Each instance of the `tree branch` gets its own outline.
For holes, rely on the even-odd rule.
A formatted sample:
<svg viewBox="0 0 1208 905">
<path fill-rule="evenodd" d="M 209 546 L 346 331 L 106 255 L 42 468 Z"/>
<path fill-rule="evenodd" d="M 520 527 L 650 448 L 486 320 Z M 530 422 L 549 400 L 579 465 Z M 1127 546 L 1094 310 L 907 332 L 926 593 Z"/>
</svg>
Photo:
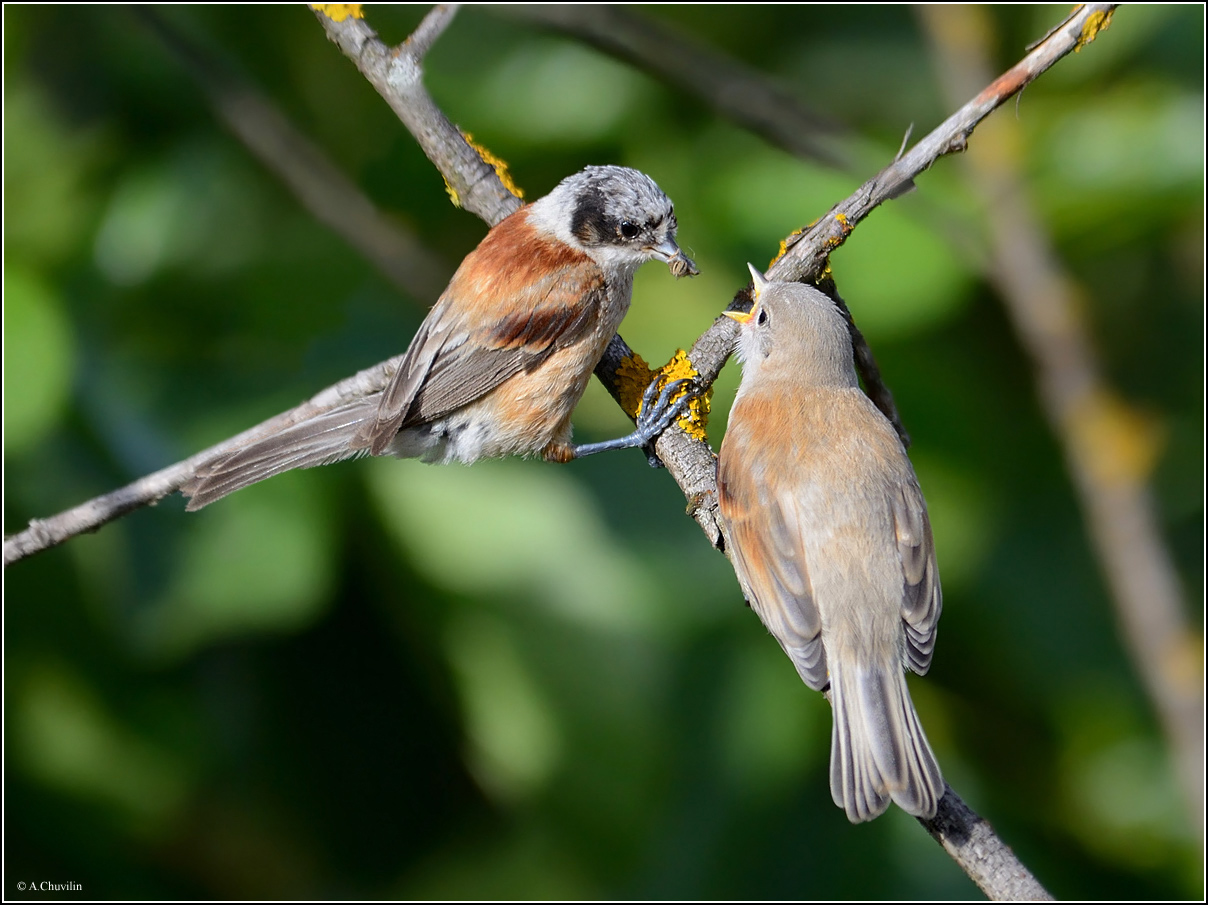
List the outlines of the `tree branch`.
<svg viewBox="0 0 1208 905">
<path fill-rule="evenodd" d="M 898 196 L 912 185 L 913 179 L 944 155 L 963 150 L 979 122 L 1067 54 L 1091 40 L 1106 23 L 1115 4 L 1094 4 L 1080 7 L 1018 63 L 944 121 L 904 155 L 868 181 L 809 228 L 786 240 L 787 251 L 767 272 L 769 279 L 787 281 L 813 281 L 823 272 L 831 252 L 845 241 L 857 224 L 883 202 Z M 700 488 L 692 478 L 701 471 L 703 459 L 713 455 L 707 444 L 691 440 L 680 430 L 669 430 L 660 439 L 655 449 L 693 504 L 691 512 L 715 547 L 723 543 L 717 512 L 715 484 Z M 711 327 L 697 339 L 689 354 L 702 385 L 710 385 L 720 372 L 731 352 L 739 329 L 732 319 L 719 316 Z M 728 310 L 745 310 L 749 304 L 749 286 L 735 294 Z"/>
<path fill-rule="evenodd" d="M 521 200 L 505 188 L 493 169 L 466 140 L 435 103 L 423 85 L 422 59 L 456 12 L 456 5 L 439 5 L 432 10 L 408 40 L 396 48 L 389 48 L 364 20 L 350 17 L 338 22 L 317 11 L 316 15 L 329 37 L 352 62 L 392 109 L 455 193 L 461 206 L 493 225 L 522 206 Z"/>
<path fill-rule="evenodd" d="M 1010 901 L 1053 901 L 1052 897 L 997 835 L 986 821 L 970 809 L 946 783 L 946 790 L 938 805 L 936 817 L 930 820 L 917 818 L 919 822 L 990 899 Z"/>
<path fill-rule="evenodd" d="M 383 389 L 402 358 L 400 354 L 325 389 L 300 406 L 280 414 L 173 465 L 44 520 L 33 519 L 24 531 L 6 538 L 4 544 L 4 566 L 59 544 L 80 534 L 93 532 L 105 524 L 144 506 L 153 505 L 179 488 L 194 476 L 198 465 L 231 451 L 258 437 L 314 416 L 348 401 Z"/>
</svg>

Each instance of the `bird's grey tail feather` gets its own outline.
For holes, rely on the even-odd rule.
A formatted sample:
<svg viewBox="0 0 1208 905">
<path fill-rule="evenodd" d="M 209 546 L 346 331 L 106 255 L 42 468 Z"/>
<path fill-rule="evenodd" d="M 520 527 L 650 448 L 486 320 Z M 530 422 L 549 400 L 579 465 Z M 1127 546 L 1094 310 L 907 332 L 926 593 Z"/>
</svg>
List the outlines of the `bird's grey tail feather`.
<svg viewBox="0 0 1208 905">
<path fill-rule="evenodd" d="M 908 693 L 904 671 L 895 665 L 867 668 L 837 664 L 832 657 L 831 674 L 833 725 L 830 781 L 833 801 L 845 810 L 852 823 L 871 820 L 883 812 L 891 799 L 912 816 L 932 818 L 945 787 L 938 763 L 928 743 Z"/>
<path fill-rule="evenodd" d="M 186 507 L 188 511 L 197 510 L 235 491 L 288 470 L 313 467 L 367 454 L 366 448 L 352 448 L 352 441 L 363 423 L 376 415 L 379 394 L 373 394 L 252 440 L 242 447 L 218 456 L 198 466 L 194 477 L 180 488 L 190 499 Z"/>
</svg>

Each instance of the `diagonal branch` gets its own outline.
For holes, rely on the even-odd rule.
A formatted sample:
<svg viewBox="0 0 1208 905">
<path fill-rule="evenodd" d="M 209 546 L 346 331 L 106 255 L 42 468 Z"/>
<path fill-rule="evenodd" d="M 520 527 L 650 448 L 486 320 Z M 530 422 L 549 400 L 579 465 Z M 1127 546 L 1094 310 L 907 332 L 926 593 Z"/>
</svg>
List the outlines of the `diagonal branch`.
<svg viewBox="0 0 1208 905">
<path fill-rule="evenodd" d="M 946 790 L 938 805 L 936 816 L 930 820 L 916 819 L 990 899 L 1002 901 L 1053 901 L 1052 897 L 993 830 L 989 823 L 974 812 L 961 800 L 950 786 L 946 784 Z"/>
<path fill-rule="evenodd" d="M 839 146 L 844 130 L 841 125 L 809 108 L 793 93 L 778 84 L 767 75 L 694 41 L 674 28 L 620 6 L 585 4 L 543 4 L 494 7 L 493 11 L 570 34 L 644 70 L 713 107 L 716 112 L 795 155 L 830 165 L 838 165 L 849 155 Z"/>
<path fill-rule="evenodd" d="M 198 465 L 242 446 L 253 439 L 336 407 L 350 400 L 382 390 L 402 358 L 401 354 L 328 387 L 303 404 L 276 416 L 173 465 L 44 520 L 33 519 L 25 530 L 4 539 L 4 566 L 64 542 L 80 534 L 93 532 L 104 525 L 139 508 L 154 504 L 176 491 L 195 475 Z"/>
<path fill-rule="evenodd" d="M 1108 21 L 1115 4 L 1093 4 L 1080 7 L 1024 58 L 949 117 L 922 140 L 802 233 L 787 239 L 787 252 L 767 271 L 769 279 L 788 281 L 813 281 L 823 272 L 831 252 L 845 241 L 855 227 L 880 204 L 901 194 L 940 157 L 963 150 L 978 123 L 1067 54 L 1092 40 Z M 663 434 L 655 449 L 692 503 L 691 513 L 714 545 L 724 546 L 718 516 L 714 482 L 697 479 L 712 453 L 706 444 L 693 440 L 677 429 Z M 703 385 L 710 385 L 720 372 L 733 347 L 739 327 L 731 318 L 719 317 L 694 343 L 689 355 Z M 736 294 L 729 309 L 745 309 L 749 303 L 749 286 Z M 615 355 L 611 345 L 607 357 Z"/>
<path fill-rule="evenodd" d="M 463 207 L 492 226 L 520 207 L 522 201 L 506 189 L 494 171 L 441 111 L 423 85 L 422 58 L 456 13 L 456 5 L 441 5 L 433 8 L 412 37 L 395 49 L 386 45 L 363 19 L 350 17 L 337 22 L 320 12 L 315 13 L 329 37 L 352 62 L 396 114 L 449 185 Z"/>
</svg>

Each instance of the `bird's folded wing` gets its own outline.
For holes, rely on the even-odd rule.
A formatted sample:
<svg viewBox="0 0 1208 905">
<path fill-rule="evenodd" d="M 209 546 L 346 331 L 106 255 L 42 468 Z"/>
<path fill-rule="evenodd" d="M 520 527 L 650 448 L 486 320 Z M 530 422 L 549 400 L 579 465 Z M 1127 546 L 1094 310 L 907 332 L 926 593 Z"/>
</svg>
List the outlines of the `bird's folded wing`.
<svg viewBox="0 0 1208 905">
<path fill-rule="evenodd" d="M 514 289 L 500 300 L 500 294 L 468 286 L 456 276 L 411 344 L 401 364 L 384 391 L 376 418 L 366 425 L 354 443 L 369 447 L 375 455 L 383 452 L 400 429 L 436 420 L 488 394 L 514 375 L 535 369 L 555 351 L 592 336 L 607 295 L 602 273 L 597 266 L 563 266 Z M 497 310 L 483 310 L 485 298 L 494 298 Z M 507 280 L 500 288 L 509 289 Z"/>
<path fill-rule="evenodd" d="M 792 660 L 806 685 L 816 690 L 823 690 L 828 682 L 826 658 L 821 639 L 821 620 L 814 600 L 796 507 L 782 505 L 783 501 L 760 493 L 751 478 L 752 463 L 740 461 L 747 450 L 723 450 L 718 479 L 720 506 L 730 532 L 732 561 L 749 602 Z"/>
<path fill-rule="evenodd" d="M 890 493 L 898 551 L 903 568 L 902 618 L 906 626 L 910 667 L 918 674 L 924 674 L 929 667 L 935 643 L 938 622 L 942 608 L 942 594 L 937 569 L 934 542 L 925 503 L 917 483 L 911 474 L 909 481 L 903 481 Z"/>
</svg>

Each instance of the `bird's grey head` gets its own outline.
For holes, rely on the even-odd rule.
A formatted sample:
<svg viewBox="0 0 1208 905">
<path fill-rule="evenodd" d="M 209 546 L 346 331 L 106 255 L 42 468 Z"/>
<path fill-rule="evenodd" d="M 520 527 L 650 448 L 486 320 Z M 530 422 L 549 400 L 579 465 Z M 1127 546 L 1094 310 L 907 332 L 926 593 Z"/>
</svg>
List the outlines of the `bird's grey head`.
<svg viewBox="0 0 1208 905">
<path fill-rule="evenodd" d="M 843 315 L 832 300 L 815 288 L 804 284 L 768 281 L 753 266 L 749 265 L 754 281 L 753 306 L 749 312 L 723 312 L 741 325 L 737 349 L 744 368 L 744 380 L 748 371 L 760 372 L 769 362 L 778 362 L 783 373 L 792 374 L 797 382 L 804 385 L 857 386 L 851 335 Z"/>
<path fill-rule="evenodd" d="M 533 204 L 533 215 L 565 241 L 582 249 L 602 266 L 631 270 L 647 260 L 656 259 L 666 262 L 675 276 L 694 275 L 699 271 L 676 244 L 677 223 L 672 202 L 650 177 L 634 169 L 616 166 L 591 166 L 563 180 L 548 196 Z"/>
</svg>

